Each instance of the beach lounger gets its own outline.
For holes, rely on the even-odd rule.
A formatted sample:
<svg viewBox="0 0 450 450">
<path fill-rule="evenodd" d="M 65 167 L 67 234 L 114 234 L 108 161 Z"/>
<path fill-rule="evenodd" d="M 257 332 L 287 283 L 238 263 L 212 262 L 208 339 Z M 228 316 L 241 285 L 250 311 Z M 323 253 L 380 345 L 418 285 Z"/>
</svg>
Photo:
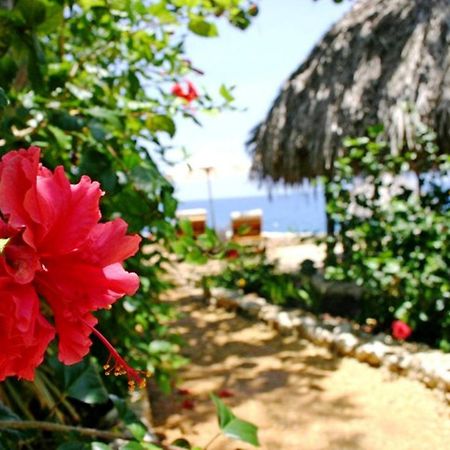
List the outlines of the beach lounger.
<svg viewBox="0 0 450 450">
<path fill-rule="evenodd" d="M 255 210 L 241 211 L 243 212 L 233 211 L 231 214 L 232 241 L 242 245 L 255 247 L 255 251 L 264 251 L 264 244 L 262 236 L 262 221 L 263 211 L 260 209 L 253 209 Z"/>
<path fill-rule="evenodd" d="M 180 220 L 185 220 L 189 221 L 192 227 L 194 238 L 206 232 L 206 225 L 207 213 L 206 209 L 200 208 L 196 209 L 190 209 L 178 210 L 176 213 L 176 217 Z"/>
</svg>

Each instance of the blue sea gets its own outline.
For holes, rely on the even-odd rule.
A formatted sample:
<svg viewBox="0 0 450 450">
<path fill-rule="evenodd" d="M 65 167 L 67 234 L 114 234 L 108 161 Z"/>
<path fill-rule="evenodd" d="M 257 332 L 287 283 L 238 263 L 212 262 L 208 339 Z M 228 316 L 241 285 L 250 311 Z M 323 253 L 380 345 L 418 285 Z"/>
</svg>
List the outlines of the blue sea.
<svg viewBox="0 0 450 450">
<path fill-rule="evenodd" d="M 326 231 L 325 208 L 325 202 L 322 189 L 314 188 L 282 193 L 274 193 L 271 197 L 265 196 L 226 198 L 213 199 L 212 204 L 215 220 L 215 228 L 219 231 L 230 230 L 230 214 L 234 211 L 245 211 L 258 208 L 263 210 L 263 231 L 276 232 L 303 232 L 320 233 Z M 213 226 L 212 219 L 211 206 L 208 200 L 192 200 L 180 202 L 179 209 L 203 208 L 207 210 L 209 226 Z"/>
</svg>

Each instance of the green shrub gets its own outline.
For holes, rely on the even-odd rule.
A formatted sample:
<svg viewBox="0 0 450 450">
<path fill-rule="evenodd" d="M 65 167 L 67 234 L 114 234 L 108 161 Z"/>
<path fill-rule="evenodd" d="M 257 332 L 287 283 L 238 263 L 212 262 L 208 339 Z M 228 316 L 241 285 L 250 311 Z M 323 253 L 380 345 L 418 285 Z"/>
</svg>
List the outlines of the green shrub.
<svg viewBox="0 0 450 450">
<path fill-rule="evenodd" d="M 310 309 L 311 306 L 309 293 L 304 288 L 299 274 L 283 273 L 276 270 L 276 265 L 268 261 L 264 254 L 256 255 L 246 254 L 241 250 L 239 256 L 229 261 L 225 269 L 217 276 L 210 277 L 209 283 L 213 285 L 218 285 L 232 289 L 242 289 L 244 293 L 256 293 L 274 304 L 281 305 L 301 307 Z"/>
<path fill-rule="evenodd" d="M 396 317 L 408 323 L 414 330 L 413 338 L 448 350 L 450 345 L 450 209 L 448 183 L 450 156 L 440 154 L 434 142 L 434 134 L 425 129 L 419 130 L 419 138 L 414 148 L 393 156 L 386 142 L 380 139 L 379 130 L 371 129 L 366 137 L 345 140 L 346 156 L 336 161 L 334 177 L 327 186 L 330 200 L 327 205 L 327 211 L 338 226 L 332 243 L 342 248 L 336 264 L 327 267 L 326 274 L 329 279 L 354 281 L 365 289 L 360 319 L 375 318 L 382 327 L 387 328 Z M 416 186 L 406 186 L 405 179 L 415 181 Z"/>
</svg>

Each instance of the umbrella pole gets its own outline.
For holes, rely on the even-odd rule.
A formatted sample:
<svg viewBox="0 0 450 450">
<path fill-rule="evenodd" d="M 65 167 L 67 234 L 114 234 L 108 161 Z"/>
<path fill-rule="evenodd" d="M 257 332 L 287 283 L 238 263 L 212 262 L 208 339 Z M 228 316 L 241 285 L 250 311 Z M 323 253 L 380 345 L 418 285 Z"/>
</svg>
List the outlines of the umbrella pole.
<svg viewBox="0 0 450 450">
<path fill-rule="evenodd" d="M 209 203 L 209 207 L 211 215 L 211 223 L 214 231 L 216 227 L 213 200 L 211 183 L 210 174 L 211 173 L 213 168 L 211 167 L 205 167 L 204 170 L 206 174 L 207 182 L 208 199 Z"/>
</svg>

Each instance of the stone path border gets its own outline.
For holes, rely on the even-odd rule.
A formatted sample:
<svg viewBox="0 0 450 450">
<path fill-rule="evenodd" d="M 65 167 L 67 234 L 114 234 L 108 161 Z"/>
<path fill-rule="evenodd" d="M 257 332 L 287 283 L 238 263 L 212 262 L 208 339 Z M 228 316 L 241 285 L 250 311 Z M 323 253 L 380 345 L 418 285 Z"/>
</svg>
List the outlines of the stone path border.
<svg viewBox="0 0 450 450">
<path fill-rule="evenodd" d="M 265 299 L 254 294 L 245 295 L 240 292 L 223 288 L 213 288 L 203 294 L 211 305 L 244 312 L 248 316 L 259 319 L 267 323 L 282 333 L 290 334 L 297 333 L 299 337 L 306 339 L 318 345 L 327 347 L 340 355 L 351 357 L 375 367 L 385 366 L 392 372 L 418 380 L 430 388 L 441 390 L 450 404 L 450 355 L 421 344 L 402 343 L 394 341 L 391 336 L 383 334 L 371 335 L 356 329 L 356 324 L 341 318 L 322 319 L 300 309 L 283 309 L 279 306 L 271 304 Z"/>
</svg>

